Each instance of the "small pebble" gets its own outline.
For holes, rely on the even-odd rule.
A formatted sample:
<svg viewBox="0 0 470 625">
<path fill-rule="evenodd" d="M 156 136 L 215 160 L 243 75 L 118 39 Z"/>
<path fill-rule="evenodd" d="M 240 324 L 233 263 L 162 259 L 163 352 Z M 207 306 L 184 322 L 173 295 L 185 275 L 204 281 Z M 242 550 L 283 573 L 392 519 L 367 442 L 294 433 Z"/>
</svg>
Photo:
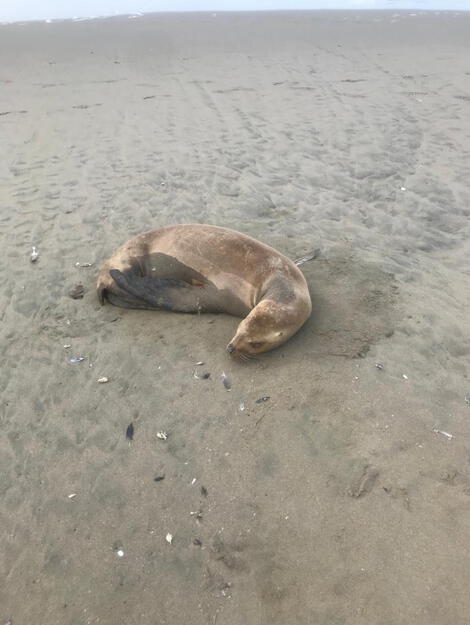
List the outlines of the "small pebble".
<svg viewBox="0 0 470 625">
<path fill-rule="evenodd" d="M 168 544 L 169 543 L 171 546 L 173 539 L 173 535 L 171 533 L 167 533 L 166 537 L 165 538 Z"/>
<path fill-rule="evenodd" d="M 82 284 L 78 284 L 72 288 L 69 292 L 69 296 L 73 299 L 79 299 L 83 298 L 85 290 Z"/>
<path fill-rule="evenodd" d="M 110 380 L 106 377 L 101 377 L 99 378 L 98 378 L 97 382 L 101 384 L 106 383 Z"/>
</svg>

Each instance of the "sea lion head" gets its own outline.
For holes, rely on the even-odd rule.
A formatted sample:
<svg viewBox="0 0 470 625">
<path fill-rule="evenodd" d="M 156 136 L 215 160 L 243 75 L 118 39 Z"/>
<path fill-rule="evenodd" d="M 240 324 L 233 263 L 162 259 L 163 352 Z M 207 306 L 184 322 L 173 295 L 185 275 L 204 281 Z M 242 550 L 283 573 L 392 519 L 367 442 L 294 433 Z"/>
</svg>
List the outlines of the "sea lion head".
<svg viewBox="0 0 470 625">
<path fill-rule="evenodd" d="M 300 314 L 298 306 L 294 307 L 278 303 L 271 300 L 262 300 L 239 325 L 236 334 L 227 346 L 227 351 L 234 357 L 243 358 L 269 351 L 279 346 L 289 339 L 301 326 L 306 318 Z"/>
</svg>

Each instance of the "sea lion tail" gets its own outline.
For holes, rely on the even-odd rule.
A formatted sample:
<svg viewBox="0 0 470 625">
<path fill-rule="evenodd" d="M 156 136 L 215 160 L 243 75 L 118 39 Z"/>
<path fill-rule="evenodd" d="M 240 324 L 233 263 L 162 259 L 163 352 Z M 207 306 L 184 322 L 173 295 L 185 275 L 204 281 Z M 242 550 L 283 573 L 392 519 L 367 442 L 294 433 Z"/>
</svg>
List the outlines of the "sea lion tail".
<svg viewBox="0 0 470 625">
<path fill-rule="evenodd" d="M 298 266 L 299 266 L 307 262 L 315 259 L 319 256 L 321 252 L 320 248 L 318 248 L 301 257 L 294 260 L 293 262 Z"/>
</svg>

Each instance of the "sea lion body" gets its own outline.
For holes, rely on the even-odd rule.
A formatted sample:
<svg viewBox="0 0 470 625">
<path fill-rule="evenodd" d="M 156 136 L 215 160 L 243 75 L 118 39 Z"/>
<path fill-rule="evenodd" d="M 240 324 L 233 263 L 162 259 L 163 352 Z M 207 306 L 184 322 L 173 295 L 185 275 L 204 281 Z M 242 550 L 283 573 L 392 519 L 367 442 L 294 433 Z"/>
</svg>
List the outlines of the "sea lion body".
<svg viewBox="0 0 470 625">
<path fill-rule="evenodd" d="M 98 295 L 102 304 L 107 300 L 116 305 L 131 308 L 160 309 L 182 312 L 221 312 L 244 318 L 227 349 L 234 355 L 247 355 L 267 351 L 283 343 L 301 327 L 311 313 L 311 302 L 307 284 L 302 273 L 293 262 L 272 248 L 246 235 L 221 227 L 197 224 L 164 227 L 136 236 L 117 249 L 101 270 L 97 284 Z"/>
</svg>

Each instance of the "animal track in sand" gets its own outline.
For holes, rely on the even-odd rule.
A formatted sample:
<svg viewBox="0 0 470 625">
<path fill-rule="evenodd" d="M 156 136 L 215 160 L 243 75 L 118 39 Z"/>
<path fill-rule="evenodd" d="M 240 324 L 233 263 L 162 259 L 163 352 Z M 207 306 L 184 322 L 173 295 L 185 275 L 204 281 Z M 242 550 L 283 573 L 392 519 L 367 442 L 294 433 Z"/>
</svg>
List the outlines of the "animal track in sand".
<svg viewBox="0 0 470 625">
<path fill-rule="evenodd" d="M 96 103 L 94 104 L 81 104 L 72 106 L 73 109 L 87 109 L 93 107 L 98 107 L 103 105 L 100 103 Z"/>
<path fill-rule="evenodd" d="M 27 110 L 19 110 L 17 111 L 10 111 L 0 112 L 0 116 L 5 116 L 11 114 L 23 114 L 27 113 Z"/>
</svg>

